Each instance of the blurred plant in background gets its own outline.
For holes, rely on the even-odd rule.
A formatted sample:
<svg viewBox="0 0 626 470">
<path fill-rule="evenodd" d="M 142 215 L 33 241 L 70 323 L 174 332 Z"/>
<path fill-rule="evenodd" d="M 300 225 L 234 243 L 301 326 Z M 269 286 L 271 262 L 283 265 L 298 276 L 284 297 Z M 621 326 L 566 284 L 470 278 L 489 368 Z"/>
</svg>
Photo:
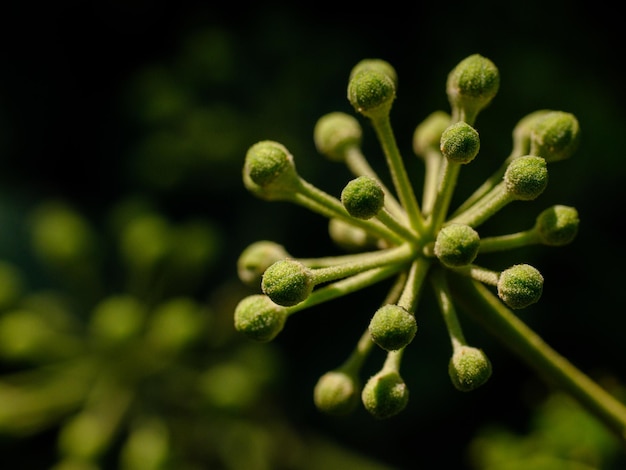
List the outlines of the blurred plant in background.
<svg viewBox="0 0 626 470">
<path fill-rule="evenodd" d="M 49 436 L 50 447 L 46 454 L 4 456 L 22 468 L 53 468 L 57 470 L 118 469 L 253 469 L 342 467 L 378 470 L 389 468 L 320 438 L 302 435 L 285 416 L 275 394 L 281 373 L 279 352 L 244 341 L 233 332 L 231 311 L 239 295 L 220 265 L 228 241 L 224 229 L 211 215 L 193 216 L 193 208 L 169 212 L 157 204 L 178 193 L 226 195 L 240 140 L 245 141 L 249 125 L 226 100 L 201 99 L 202 91 L 228 81 L 236 71 L 214 58 L 232 59 L 220 31 L 209 31 L 190 40 L 179 65 L 145 68 L 132 84 L 129 94 L 133 118 L 143 137 L 131 148 L 126 180 L 130 194 L 123 194 L 100 214 L 83 215 L 76 204 L 56 198 L 37 201 L 15 220 L 23 237 L 19 242 L 27 260 L 24 266 L 9 260 L 0 262 L 0 355 L 3 373 L 0 377 L 0 433 L 8 446 L 36 441 L 38 436 Z"/>
</svg>

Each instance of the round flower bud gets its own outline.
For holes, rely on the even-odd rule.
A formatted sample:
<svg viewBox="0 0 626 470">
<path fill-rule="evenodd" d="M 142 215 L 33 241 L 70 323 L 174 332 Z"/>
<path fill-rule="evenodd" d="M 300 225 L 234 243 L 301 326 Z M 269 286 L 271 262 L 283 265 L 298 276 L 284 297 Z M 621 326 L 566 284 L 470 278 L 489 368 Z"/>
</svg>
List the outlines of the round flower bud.
<svg viewBox="0 0 626 470">
<path fill-rule="evenodd" d="M 445 266 L 452 267 L 456 267 L 465 266 L 471 264 L 477 256 L 480 244 L 480 239 L 478 233 L 469 225 L 453 223 L 442 228 L 438 233 L 434 248 L 434 252 L 437 257 Z"/>
<path fill-rule="evenodd" d="M 462 110 L 465 115 L 465 121 L 472 122 L 478 113 L 488 105 L 495 96 L 499 90 L 500 78 L 498 69 L 490 60 L 478 54 L 474 54 L 461 61 L 450 73 L 447 80 L 447 93 L 449 101 L 453 109 Z"/>
<path fill-rule="evenodd" d="M 513 130 L 513 150 L 512 154 L 516 156 L 525 155 L 530 153 L 530 138 L 532 130 L 535 124 L 547 114 L 551 112 L 551 110 L 544 110 L 535 111 L 528 114 L 518 121 Z"/>
<path fill-rule="evenodd" d="M 388 76 L 392 81 L 395 87 L 397 88 L 398 82 L 397 73 L 395 69 L 391 64 L 384 60 L 380 59 L 374 59 L 370 58 L 368 59 L 364 59 L 357 63 L 352 69 L 350 75 L 350 80 L 358 73 L 364 71 L 373 70 L 384 74 Z"/>
<path fill-rule="evenodd" d="M 290 306 L 298 304 L 307 298 L 311 293 L 314 286 L 313 277 L 311 271 L 301 263 L 293 259 L 287 259 L 277 261 L 267 268 L 263 275 L 261 284 L 263 292 L 275 303 L 282 306 Z"/>
<path fill-rule="evenodd" d="M 382 348 L 388 351 L 398 350 L 408 345 L 413 339 L 417 331 L 417 326 L 415 316 L 402 307 L 394 304 L 387 304 L 378 309 L 372 318 L 369 325 L 369 331 L 373 341 Z"/>
<path fill-rule="evenodd" d="M 536 155 L 540 156 L 549 162 L 563 160 L 568 158 L 577 150 L 580 140 L 580 131 L 579 122 L 573 114 L 560 111 L 553 111 L 546 114 L 533 125 L 530 136 L 530 153 Z"/>
<path fill-rule="evenodd" d="M 466 164 L 472 161 L 478 153 L 480 148 L 480 140 L 478 132 L 471 126 L 465 122 L 461 121 L 451 125 L 445 129 L 441 136 L 440 147 L 442 154 L 450 161 Z"/>
<path fill-rule="evenodd" d="M 350 215 L 359 219 L 369 219 L 377 215 L 384 205 L 384 192 L 378 182 L 374 179 L 368 176 L 360 176 L 348 183 L 343 190 L 341 194 L 341 201 L 344 206 Z"/>
<path fill-rule="evenodd" d="M 485 383 L 490 378 L 492 371 L 492 367 L 489 360 L 482 350 L 472 347 L 464 345 L 456 349 L 449 363 L 448 369 L 449 375 L 454 386 L 460 391 L 472 391 Z"/>
<path fill-rule="evenodd" d="M 540 299 L 542 292 L 544 279 L 540 272 L 535 268 L 527 264 L 519 264 L 511 267 L 505 270 L 500 274 L 497 285 L 498 297 L 512 309 L 519 309 L 524 308 L 536 302 Z"/>
<path fill-rule="evenodd" d="M 328 414 L 335 415 L 345 415 L 353 411 L 359 403 L 359 398 L 360 386 L 355 377 L 339 370 L 334 370 L 326 373 L 320 377 L 314 389 L 314 403 L 318 409 Z"/>
<path fill-rule="evenodd" d="M 362 139 L 362 129 L 357 119 L 350 115 L 340 112 L 334 112 L 322 116 L 317 122 L 314 128 L 314 142 L 318 152 L 334 161 L 344 161 L 348 149 L 360 146 Z"/>
<path fill-rule="evenodd" d="M 381 419 L 389 418 L 403 411 L 408 403 L 409 397 L 409 391 L 405 383 L 397 371 L 381 372 L 371 377 L 366 384 L 361 393 L 361 398 L 364 406 L 369 413 L 376 418 Z"/>
<path fill-rule="evenodd" d="M 536 220 L 535 229 L 540 237 L 543 244 L 553 246 L 560 246 L 568 244 L 575 238 L 578 232 L 579 222 L 578 211 L 573 207 L 561 205 L 556 205 L 541 212 Z"/>
<path fill-rule="evenodd" d="M 507 191 L 514 199 L 521 200 L 532 200 L 538 197 L 546 188 L 548 181 L 548 174 L 546 162 L 542 157 L 528 155 L 513 159 L 507 168 L 504 177 Z"/>
<path fill-rule="evenodd" d="M 451 118 L 449 114 L 443 111 L 435 111 L 417 126 L 413 135 L 413 150 L 416 155 L 423 156 L 429 152 L 429 149 L 440 149 L 440 143 L 443 132 L 447 129 L 450 124 Z"/>
<path fill-rule="evenodd" d="M 241 281 L 250 286 L 258 286 L 261 281 L 264 271 L 272 264 L 277 261 L 288 257 L 289 255 L 283 246 L 274 242 L 264 240 L 255 242 L 250 245 L 242 252 L 237 261 L 237 269 L 238 275 Z"/>
<path fill-rule="evenodd" d="M 267 296 L 261 295 L 254 295 L 243 298 L 238 304 L 235 309 L 234 318 L 235 329 L 249 338 L 261 342 L 268 342 L 275 338 L 283 328 L 287 318 L 287 313 L 285 309 L 272 302 Z"/>
<path fill-rule="evenodd" d="M 300 181 L 296 171 L 293 157 L 282 144 L 272 141 L 261 141 L 251 146 L 247 151 L 243 171 L 244 184 L 248 190 L 260 197 L 270 200 L 283 199 L 290 196 L 293 192 L 297 191 Z"/>
<path fill-rule="evenodd" d="M 374 68 L 358 70 L 350 79 L 348 87 L 348 99 L 356 111 L 369 118 L 376 118 L 388 115 L 395 97 L 395 86 L 393 81 L 388 74 L 382 72 Z"/>
</svg>

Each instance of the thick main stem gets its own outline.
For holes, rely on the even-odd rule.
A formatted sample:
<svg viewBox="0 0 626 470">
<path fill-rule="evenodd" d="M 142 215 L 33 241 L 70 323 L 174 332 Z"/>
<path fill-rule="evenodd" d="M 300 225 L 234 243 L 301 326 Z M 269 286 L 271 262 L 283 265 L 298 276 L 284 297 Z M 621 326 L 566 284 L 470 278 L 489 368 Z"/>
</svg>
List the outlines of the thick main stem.
<svg viewBox="0 0 626 470">
<path fill-rule="evenodd" d="M 626 445 L 626 406 L 619 401 L 553 349 L 506 307 L 482 284 L 459 275 L 453 275 L 449 280 L 454 297 L 464 309 L 482 323 L 506 346 L 546 380 L 567 392 L 579 402 L 586 410 L 596 417 L 615 433 L 622 443 Z"/>
</svg>

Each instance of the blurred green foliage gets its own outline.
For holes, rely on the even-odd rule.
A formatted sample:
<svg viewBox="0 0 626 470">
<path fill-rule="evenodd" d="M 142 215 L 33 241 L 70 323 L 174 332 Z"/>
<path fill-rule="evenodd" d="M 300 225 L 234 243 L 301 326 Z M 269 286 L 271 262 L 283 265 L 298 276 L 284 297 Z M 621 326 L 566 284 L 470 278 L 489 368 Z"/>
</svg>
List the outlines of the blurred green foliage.
<svg viewBox="0 0 626 470">
<path fill-rule="evenodd" d="M 579 117 L 584 141 L 560 183 L 549 185 L 545 197 L 577 207 L 581 217 L 580 235 L 570 248 L 519 254 L 540 267 L 547 281 L 544 297 L 525 319 L 559 351 L 598 378 L 625 378 L 623 339 L 626 324 L 620 312 L 623 249 L 620 216 L 625 168 L 620 144 L 625 96 L 619 68 L 617 17 L 561 1 L 530 1 L 523 4 L 494 2 L 397 6 L 390 12 L 350 9 L 350 17 L 320 4 L 285 6 L 262 4 L 231 10 L 197 2 L 162 3 L 116 2 L 102 5 L 58 1 L 33 10 L 12 4 L 5 15 L 11 25 L 1 31 L 4 62 L 0 83 L 0 352 L 1 463 L 25 469 L 131 468 L 319 469 L 494 468 L 501 454 L 516 456 L 530 469 L 586 468 L 616 470 L 626 465 L 623 454 L 572 406 L 539 384 L 531 398 L 525 393 L 532 375 L 496 343 L 467 328 L 493 357 L 494 379 L 480 394 L 459 395 L 450 387 L 445 366 L 448 344 L 439 318 L 424 317 L 434 335 L 417 338 L 415 351 L 405 359 L 418 373 L 406 414 L 381 424 L 363 413 L 345 420 L 320 416 L 306 391 L 356 340 L 340 329 L 325 337 L 314 327 L 346 306 L 312 311 L 319 321 L 297 320 L 275 345 L 258 348 L 233 334 L 232 307 L 248 291 L 236 281 L 236 259 L 242 248 L 261 237 L 281 241 L 293 255 L 328 253 L 325 221 L 279 203 L 270 208 L 250 196 L 241 185 L 241 164 L 249 144 L 268 137 L 285 143 L 297 158 L 300 172 L 327 191 L 338 193 L 348 177 L 313 152 L 312 126 L 323 113 L 350 109 L 344 93 L 350 68 L 363 57 L 380 57 L 392 63 L 400 76 L 398 105 L 391 116 L 398 135 L 408 136 L 431 110 L 448 108 L 442 84 L 449 69 L 462 58 L 477 51 L 497 63 L 504 80 L 498 99 L 481 117 L 482 154 L 507 156 L 511 129 L 519 117 L 539 108 L 563 109 Z M 526 227 L 535 215 L 521 210 L 492 222 L 512 229 Z M 351 297 L 352 322 L 368 321 L 357 313 L 371 302 Z M 594 437 L 564 433 L 560 426 L 571 419 Z M 485 177 L 478 172 L 466 181 L 468 193 Z M 410 156 L 410 140 L 405 138 L 400 150 Z M 377 151 L 373 137 L 366 145 L 373 156 Z M 295 210 L 302 226 L 294 228 L 291 221 Z M 477 161 L 487 174 L 495 165 Z"/>
</svg>

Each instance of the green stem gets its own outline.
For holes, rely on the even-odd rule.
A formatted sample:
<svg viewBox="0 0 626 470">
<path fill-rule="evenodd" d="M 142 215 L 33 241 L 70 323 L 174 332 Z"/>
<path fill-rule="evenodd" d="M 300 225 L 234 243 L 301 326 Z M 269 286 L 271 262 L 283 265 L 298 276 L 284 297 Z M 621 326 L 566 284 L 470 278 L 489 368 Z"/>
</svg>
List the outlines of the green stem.
<svg viewBox="0 0 626 470">
<path fill-rule="evenodd" d="M 490 192 L 486 194 L 477 202 L 465 211 L 457 216 L 450 219 L 447 223 L 456 223 L 468 225 L 475 228 L 491 217 L 497 212 L 513 200 L 511 194 L 507 191 L 505 183 L 501 182 L 493 188 Z"/>
<path fill-rule="evenodd" d="M 422 285 L 430 266 L 430 261 L 422 257 L 418 257 L 413 263 L 410 270 L 406 284 L 398 301 L 397 304 L 410 312 L 415 312 L 417 306 Z"/>
<path fill-rule="evenodd" d="M 456 311 L 443 269 L 436 269 L 430 277 L 434 289 L 438 304 L 448 331 L 452 344 L 453 350 L 457 350 L 459 347 L 467 344 Z"/>
<path fill-rule="evenodd" d="M 409 240 L 415 243 L 419 243 L 419 235 L 409 227 L 405 225 L 393 216 L 387 209 L 383 207 L 378 213 L 376 217 L 380 222 L 394 232 L 398 234 L 404 238 L 404 239 Z"/>
<path fill-rule="evenodd" d="M 357 259 L 347 263 L 329 267 L 315 269 L 313 272 L 315 285 L 337 280 L 382 266 L 389 265 L 398 265 L 402 266 L 407 263 L 414 256 L 415 250 L 413 246 L 409 244 L 404 244 L 396 247 L 369 253 L 364 253 L 362 257 L 358 259 L 356 255 L 352 257 Z"/>
<path fill-rule="evenodd" d="M 457 162 L 451 162 L 445 157 L 441 164 L 440 172 L 441 174 L 434 203 L 429 225 L 433 234 L 442 225 L 445 220 L 450 203 L 452 195 L 454 191 L 460 170 L 461 164 Z"/>
<path fill-rule="evenodd" d="M 510 162 L 511 158 L 509 156 L 502 164 L 488 179 L 484 181 L 482 185 L 475 190 L 453 213 L 451 217 L 455 217 L 464 212 L 468 209 L 496 186 L 502 179 Z"/>
<path fill-rule="evenodd" d="M 486 288 L 479 283 L 460 276 L 450 276 L 450 284 L 454 297 L 465 309 L 482 323 L 507 347 L 548 382 L 567 392 L 573 397 L 589 412 L 601 421 L 614 432 L 622 443 L 626 443 L 626 406 L 610 394 L 553 349 L 506 307 Z"/>
<path fill-rule="evenodd" d="M 443 163 L 444 158 L 438 150 L 431 149 L 423 157 L 425 168 L 425 173 L 422 199 L 422 211 L 425 216 L 427 216 L 431 213 L 437 192 L 438 181 L 439 177 L 440 167 Z"/>
<path fill-rule="evenodd" d="M 511 234 L 481 238 L 480 242 L 479 253 L 488 253 L 498 251 L 509 250 L 541 242 L 536 229 L 532 229 L 512 234 Z"/>
<path fill-rule="evenodd" d="M 300 184 L 297 192 L 291 195 L 291 201 L 329 218 L 336 218 L 344 220 L 348 223 L 362 228 L 369 233 L 389 241 L 396 243 L 404 241 L 399 235 L 391 231 L 381 223 L 375 219 L 366 220 L 358 219 L 350 216 L 340 201 L 336 198 L 328 194 L 309 183 L 304 180 L 300 180 Z"/>
<path fill-rule="evenodd" d="M 305 300 L 296 305 L 288 307 L 283 307 L 287 313 L 289 315 L 336 298 L 346 295 L 379 282 L 395 274 L 403 268 L 404 264 L 397 264 L 393 265 L 372 269 L 324 286 L 314 290 Z"/>
<path fill-rule="evenodd" d="M 359 340 L 356 347 L 347 359 L 341 366 L 340 369 L 351 375 L 357 376 L 365 360 L 368 356 L 372 348 L 375 343 L 372 341 L 370 333 L 367 328 Z"/>
<path fill-rule="evenodd" d="M 418 233 L 424 233 L 424 221 L 416 198 L 414 193 L 412 184 L 406 172 L 405 166 L 397 146 L 396 140 L 390 122 L 389 116 L 386 115 L 378 119 L 373 119 L 372 123 L 384 152 L 386 157 L 392 179 L 399 196 L 401 202 L 407 213 L 411 225 Z"/>
</svg>

